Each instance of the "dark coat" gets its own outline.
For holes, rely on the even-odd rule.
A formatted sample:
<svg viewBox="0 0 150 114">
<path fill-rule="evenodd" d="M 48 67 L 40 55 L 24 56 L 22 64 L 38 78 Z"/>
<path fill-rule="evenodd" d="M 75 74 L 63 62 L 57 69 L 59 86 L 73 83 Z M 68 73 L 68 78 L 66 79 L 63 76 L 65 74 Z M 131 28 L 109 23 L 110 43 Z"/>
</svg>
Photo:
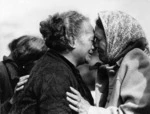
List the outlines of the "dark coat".
<svg viewBox="0 0 150 114">
<path fill-rule="evenodd" d="M 11 104 L 9 102 L 10 99 L 13 95 L 14 88 L 17 83 L 19 74 L 18 72 L 18 68 L 14 61 L 11 59 L 7 57 L 4 57 L 3 61 L 1 62 L 0 63 L 0 114 L 7 114 L 11 107 Z"/>
<path fill-rule="evenodd" d="M 55 52 L 51 50 L 49 50 L 37 63 L 33 69 L 30 76 L 29 80 L 25 86 L 24 91 L 23 91 L 18 95 L 18 99 L 11 111 L 11 114 L 77 114 L 77 113 L 70 109 L 68 105 L 69 105 L 66 99 L 66 92 L 71 90 L 68 88 L 71 86 L 78 90 L 84 98 L 88 100 L 91 104 L 93 104 L 93 100 L 91 94 L 89 90 L 83 81 L 80 75 L 78 70 L 66 59 L 62 56 Z"/>
</svg>

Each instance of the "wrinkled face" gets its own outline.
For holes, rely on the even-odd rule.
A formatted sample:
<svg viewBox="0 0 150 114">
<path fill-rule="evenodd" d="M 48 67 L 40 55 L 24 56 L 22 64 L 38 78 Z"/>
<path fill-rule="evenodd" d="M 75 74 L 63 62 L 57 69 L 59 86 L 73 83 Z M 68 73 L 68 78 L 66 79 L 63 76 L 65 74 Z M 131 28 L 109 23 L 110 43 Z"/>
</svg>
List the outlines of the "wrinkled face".
<svg viewBox="0 0 150 114">
<path fill-rule="evenodd" d="M 106 38 L 103 30 L 97 26 L 95 28 L 95 36 L 93 37 L 95 37 L 94 41 L 95 39 L 94 44 L 94 45 L 97 50 L 99 54 L 99 59 L 104 62 L 105 60 L 106 62 L 105 58 L 106 60 L 106 47 L 107 49 L 106 42 Z"/>
<path fill-rule="evenodd" d="M 93 48 L 93 43 L 94 35 L 93 28 L 90 23 L 89 21 L 84 21 L 82 24 L 82 30 L 78 38 L 76 39 L 75 44 L 75 50 L 76 56 L 78 59 L 77 61 L 79 62 L 76 64 L 80 65 L 86 63 L 88 63 L 91 58 L 91 54 L 94 52 L 92 51 L 94 47 Z"/>
</svg>

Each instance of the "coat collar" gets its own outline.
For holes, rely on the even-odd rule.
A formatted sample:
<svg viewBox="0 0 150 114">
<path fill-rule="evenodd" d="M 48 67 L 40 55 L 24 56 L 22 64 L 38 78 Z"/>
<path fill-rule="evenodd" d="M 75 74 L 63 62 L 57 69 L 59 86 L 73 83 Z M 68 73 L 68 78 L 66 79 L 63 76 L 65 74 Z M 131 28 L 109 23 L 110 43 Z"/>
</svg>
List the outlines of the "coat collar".
<svg viewBox="0 0 150 114">
<path fill-rule="evenodd" d="M 3 62 L 11 79 L 13 80 L 16 79 L 18 80 L 19 75 L 20 77 L 18 66 L 12 58 L 5 56 L 3 58 Z"/>
</svg>

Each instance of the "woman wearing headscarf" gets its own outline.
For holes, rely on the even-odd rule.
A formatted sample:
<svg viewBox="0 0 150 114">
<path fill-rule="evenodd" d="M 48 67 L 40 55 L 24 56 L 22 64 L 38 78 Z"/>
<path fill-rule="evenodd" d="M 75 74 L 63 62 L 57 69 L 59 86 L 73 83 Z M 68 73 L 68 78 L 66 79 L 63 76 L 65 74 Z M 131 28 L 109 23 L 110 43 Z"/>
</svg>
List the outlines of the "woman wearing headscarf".
<svg viewBox="0 0 150 114">
<path fill-rule="evenodd" d="M 78 91 L 71 87 L 72 93 L 67 92 L 67 99 L 70 103 L 70 108 L 76 111 L 80 114 L 149 114 L 150 112 L 150 67 L 149 50 L 147 40 L 142 28 L 139 24 L 134 18 L 127 14 L 123 12 L 119 11 L 104 11 L 99 13 L 99 17 L 96 21 L 95 34 L 95 46 L 97 49 L 101 63 L 97 63 L 98 69 L 98 74 L 96 78 L 95 91 L 96 102 L 95 103 L 96 106 L 92 106 L 82 97 Z"/>
</svg>

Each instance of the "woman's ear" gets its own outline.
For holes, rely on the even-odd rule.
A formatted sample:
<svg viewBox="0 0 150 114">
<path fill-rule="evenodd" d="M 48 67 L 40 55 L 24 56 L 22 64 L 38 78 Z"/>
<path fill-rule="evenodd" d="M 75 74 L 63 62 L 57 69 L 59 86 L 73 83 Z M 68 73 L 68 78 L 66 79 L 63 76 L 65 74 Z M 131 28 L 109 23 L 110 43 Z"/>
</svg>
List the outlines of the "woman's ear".
<svg viewBox="0 0 150 114">
<path fill-rule="evenodd" d="M 76 49 L 76 45 L 74 44 L 69 45 L 74 49 L 75 47 Z"/>
<path fill-rule="evenodd" d="M 70 36 L 69 38 L 70 40 L 69 45 L 73 48 L 77 47 L 76 46 L 76 39 L 74 37 Z"/>
<path fill-rule="evenodd" d="M 74 49 L 75 47 L 75 38 L 72 36 L 68 35 L 68 31 L 66 27 L 64 27 L 65 36 L 68 41 L 68 43 L 70 46 L 71 47 Z"/>
</svg>

